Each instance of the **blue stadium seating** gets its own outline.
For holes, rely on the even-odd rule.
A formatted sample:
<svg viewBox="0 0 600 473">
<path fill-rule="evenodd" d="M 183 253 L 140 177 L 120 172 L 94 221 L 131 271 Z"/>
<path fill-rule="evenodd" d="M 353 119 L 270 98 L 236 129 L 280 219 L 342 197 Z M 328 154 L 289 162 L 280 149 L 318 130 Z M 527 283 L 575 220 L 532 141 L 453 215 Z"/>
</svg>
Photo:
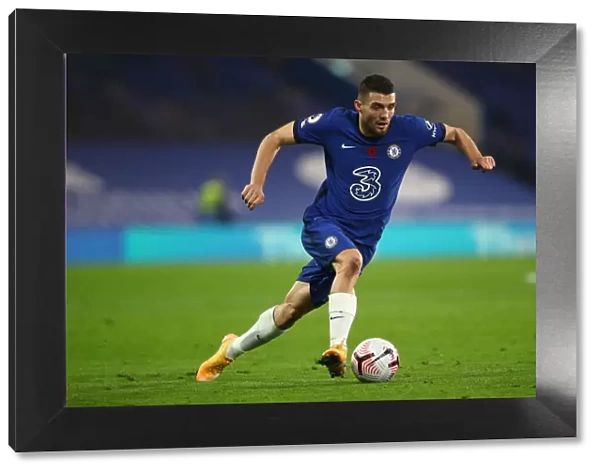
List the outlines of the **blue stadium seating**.
<svg viewBox="0 0 600 473">
<path fill-rule="evenodd" d="M 332 74 L 323 65 L 308 59 L 169 56 L 73 56 L 69 59 L 69 82 L 68 163 L 102 180 L 105 189 L 99 193 L 69 192 L 68 224 L 75 227 L 137 224 L 203 222 L 195 207 L 195 193 L 203 181 L 215 177 L 224 177 L 230 186 L 233 203 L 239 207 L 238 220 L 251 222 L 268 221 L 298 221 L 304 209 L 311 202 L 318 184 L 319 148 L 303 146 L 286 149 L 277 157 L 267 180 L 267 202 L 253 213 L 245 210 L 238 195 L 248 180 L 258 144 L 266 133 L 290 120 L 340 105 L 350 105 L 356 89 Z M 469 170 L 466 161 L 448 145 L 420 152 L 414 161 L 434 179 L 417 173 L 407 183 L 425 179 L 434 190 L 445 186 L 449 193 L 441 200 L 416 202 L 401 198 L 393 218 L 471 218 L 535 216 L 535 188 L 514 178 L 528 173 L 523 163 L 535 164 L 535 76 L 528 65 L 429 63 L 431 67 L 467 89 L 486 104 L 486 148 L 498 150 L 498 171 L 484 176 Z M 304 181 L 297 168 L 302 164 L 312 175 L 312 182 Z"/>
</svg>

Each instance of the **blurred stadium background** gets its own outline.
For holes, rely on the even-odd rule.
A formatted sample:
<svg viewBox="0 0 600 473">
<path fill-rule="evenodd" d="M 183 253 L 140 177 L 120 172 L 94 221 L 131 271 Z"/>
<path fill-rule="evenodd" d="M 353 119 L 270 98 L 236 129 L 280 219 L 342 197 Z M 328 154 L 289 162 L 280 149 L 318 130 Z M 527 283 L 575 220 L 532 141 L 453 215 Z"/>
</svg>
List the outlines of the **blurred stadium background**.
<svg viewBox="0 0 600 473">
<path fill-rule="evenodd" d="M 306 260 L 298 235 L 302 212 L 310 202 L 325 175 L 321 149 L 305 145 L 284 149 L 273 163 L 265 190 L 266 203 L 254 212 L 247 212 L 239 195 L 247 183 L 257 148 L 265 133 L 291 120 L 341 105 L 351 107 L 357 85 L 364 75 L 377 71 L 388 75 L 397 85 L 398 113 L 411 113 L 465 128 L 484 152 L 497 158 L 498 171 L 484 176 L 470 171 L 464 158 L 448 145 L 419 152 L 409 169 L 390 226 L 383 239 L 377 258 L 393 258 L 454 256 L 533 255 L 535 251 L 535 69 L 529 64 L 467 63 L 421 63 L 409 62 L 213 57 L 74 55 L 68 63 L 68 153 L 67 164 L 68 242 L 68 264 L 249 261 Z"/>
<path fill-rule="evenodd" d="M 535 396 L 535 71 L 531 65 L 458 63 L 430 63 L 219 57 L 70 55 L 68 65 L 67 249 L 67 401 L 69 405 L 116 405 L 494 397 Z M 465 158 L 450 145 L 419 151 L 410 167 L 393 214 L 374 259 L 358 283 L 359 311 L 348 342 L 350 347 L 373 335 L 391 340 L 400 351 L 402 367 L 392 385 L 359 385 L 350 378 L 333 383 L 313 362 L 328 344 L 328 317 L 310 315 L 285 336 L 240 359 L 214 383 L 195 383 L 195 369 L 217 348 L 224 333 L 243 333 L 265 309 L 281 302 L 308 257 L 300 243 L 301 217 L 325 175 L 321 148 L 303 145 L 281 149 L 267 178 L 265 204 L 249 213 L 239 196 L 249 177 L 259 143 L 267 133 L 291 120 L 339 106 L 352 106 L 361 77 L 374 71 L 389 75 L 397 87 L 398 113 L 411 113 L 465 128 L 485 153 L 495 156 L 498 169 L 485 175 L 471 171 Z"/>
</svg>

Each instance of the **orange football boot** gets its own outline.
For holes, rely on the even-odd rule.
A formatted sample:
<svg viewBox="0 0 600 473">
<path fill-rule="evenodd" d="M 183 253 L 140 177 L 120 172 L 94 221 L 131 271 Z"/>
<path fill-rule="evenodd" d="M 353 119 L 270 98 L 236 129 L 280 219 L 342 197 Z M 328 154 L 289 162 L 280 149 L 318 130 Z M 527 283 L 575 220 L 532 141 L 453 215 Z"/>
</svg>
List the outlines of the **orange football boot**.
<svg viewBox="0 0 600 473">
<path fill-rule="evenodd" d="M 234 334 L 227 334 L 222 340 L 221 345 L 216 353 L 202 364 L 199 368 L 196 375 L 196 381 L 211 381 L 218 377 L 226 367 L 230 365 L 233 361 L 233 360 L 226 357 L 227 348 L 238 336 Z"/>
<path fill-rule="evenodd" d="M 321 359 L 317 363 L 327 367 L 331 378 L 340 377 L 344 377 L 346 370 L 347 347 L 342 344 L 338 344 L 331 347 L 322 354 Z"/>
</svg>

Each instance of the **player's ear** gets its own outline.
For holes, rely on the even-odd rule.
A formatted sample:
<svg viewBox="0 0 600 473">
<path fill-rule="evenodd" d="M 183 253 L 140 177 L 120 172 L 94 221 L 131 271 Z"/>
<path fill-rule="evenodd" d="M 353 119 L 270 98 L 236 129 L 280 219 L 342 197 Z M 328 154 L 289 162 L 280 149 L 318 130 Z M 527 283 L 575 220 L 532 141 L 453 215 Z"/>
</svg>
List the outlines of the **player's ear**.
<svg viewBox="0 0 600 473">
<path fill-rule="evenodd" d="M 360 112 L 361 104 L 360 100 L 356 99 L 355 98 L 354 104 L 355 110 L 358 112 Z"/>
</svg>

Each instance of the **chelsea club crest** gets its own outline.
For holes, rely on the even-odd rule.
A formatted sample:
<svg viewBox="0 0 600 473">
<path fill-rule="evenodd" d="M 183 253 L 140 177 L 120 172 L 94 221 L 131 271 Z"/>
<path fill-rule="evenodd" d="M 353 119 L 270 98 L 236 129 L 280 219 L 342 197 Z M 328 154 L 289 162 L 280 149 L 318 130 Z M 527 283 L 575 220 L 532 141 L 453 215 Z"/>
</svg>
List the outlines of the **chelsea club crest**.
<svg viewBox="0 0 600 473">
<path fill-rule="evenodd" d="M 330 249 L 334 247 L 337 243 L 337 238 L 334 236 L 330 236 L 325 240 L 325 244 L 326 248 Z"/>
<path fill-rule="evenodd" d="M 388 147 L 387 153 L 388 157 L 392 159 L 396 159 L 400 157 L 401 153 L 401 149 L 398 145 L 394 144 L 393 144 Z"/>
</svg>

